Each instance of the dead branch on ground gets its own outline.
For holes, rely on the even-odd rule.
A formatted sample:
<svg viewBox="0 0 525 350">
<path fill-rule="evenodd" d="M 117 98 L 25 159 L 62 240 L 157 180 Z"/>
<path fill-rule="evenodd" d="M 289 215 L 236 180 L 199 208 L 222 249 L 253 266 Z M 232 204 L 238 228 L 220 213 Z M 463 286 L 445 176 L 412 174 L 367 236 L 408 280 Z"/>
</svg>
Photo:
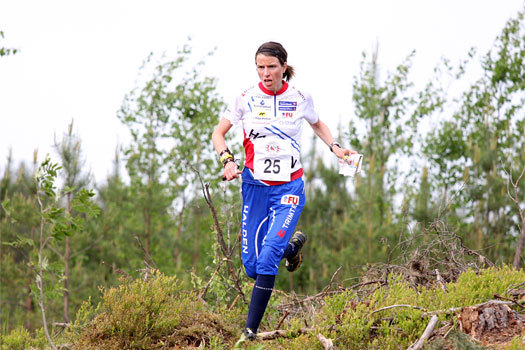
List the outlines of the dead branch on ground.
<svg viewBox="0 0 525 350">
<path fill-rule="evenodd" d="M 437 316 L 433 315 L 422 335 L 417 342 L 410 346 L 407 350 L 418 350 L 422 349 L 425 342 L 431 335 L 439 320 Z"/>
<path fill-rule="evenodd" d="M 410 308 L 421 310 L 426 312 L 426 309 L 422 308 L 422 307 L 405 304 L 395 304 L 397 305 L 392 305 L 375 310 L 370 313 L 373 314 L 374 314 L 378 312 L 384 311 L 389 309 L 401 307 Z"/>
<path fill-rule="evenodd" d="M 321 343 L 321 344 L 325 350 L 332 350 L 336 349 L 333 343 L 332 339 L 327 338 L 325 337 L 320 333 L 317 334 L 317 338 Z"/>
</svg>

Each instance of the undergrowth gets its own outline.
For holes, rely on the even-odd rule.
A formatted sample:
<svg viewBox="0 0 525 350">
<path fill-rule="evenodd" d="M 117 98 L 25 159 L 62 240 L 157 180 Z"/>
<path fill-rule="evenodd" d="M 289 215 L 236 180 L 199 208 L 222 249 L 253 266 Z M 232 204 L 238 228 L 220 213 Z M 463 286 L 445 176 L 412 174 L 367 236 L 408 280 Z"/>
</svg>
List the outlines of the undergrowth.
<svg viewBox="0 0 525 350">
<path fill-rule="evenodd" d="M 429 313 L 439 311 L 440 326 L 455 324 L 455 312 L 445 312 L 451 308 L 475 305 L 492 299 L 497 294 L 505 296 L 510 287 L 525 282 L 525 271 L 504 267 L 464 272 L 457 281 L 446 284 L 447 290 L 425 286 L 414 288 L 399 275 L 388 275 L 388 283 L 365 296 L 353 290 L 339 291 L 312 303 L 299 303 L 279 328 L 288 331 L 286 336 L 271 340 L 260 340 L 246 344 L 243 349 L 287 349 L 291 350 L 308 349 L 322 349 L 317 334 L 332 339 L 337 349 L 405 349 L 420 337 L 430 318 Z M 78 312 L 75 321 L 67 331 L 58 336 L 59 344 L 67 344 L 69 349 L 182 349 L 199 347 L 209 349 L 231 349 L 238 338 L 245 320 L 247 307 L 243 302 L 231 304 L 217 302 L 209 303 L 199 298 L 197 292 L 184 290 L 176 278 L 156 272 L 147 279 L 122 280 L 120 286 L 102 290 L 102 301 L 96 306 L 87 300 Z M 20 349 L 43 348 L 21 327 L 1 338 L 2 349 Z M 291 301 L 286 294 L 275 292 L 260 331 L 272 331 L 283 314 L 281 306 Z M 443 348 L 445 343 L 457 348 L 483 349 L 480 345 L 469 341 L 467 336 L 455 327 L 446 340 L 442 338 L 431 339 L 428 349 Z M 521 338 L 517 337 L 509 343 L 506 349 L 518 349 L 521 345 Z M 393 305 L 399 306 L 388 309 L 380 310 Z"/>
<path fill-rule="evenodd" d="M 103 291 L 103 299 L 91 321 L 84 325 L 76 324 L 71 329 L 70 334 L 76 349 L 162 349 L 190 347 L 215 343 L 220 349 L 223 344 L 228 344 L 235 332 L 231 325 L 225 322 L 222 315 L 214 313 L 202 301 L 198 300 L 196 293 L 183 290 L 175 277 L 170 277 L 155 271 L 153 276 L 145 280 L 126 281 L 117 288 L 112 288 Z M 86 306 L 80 310 L 77 320 L 86 320 L 94 313 L 92 307 Z"/>
</svg>

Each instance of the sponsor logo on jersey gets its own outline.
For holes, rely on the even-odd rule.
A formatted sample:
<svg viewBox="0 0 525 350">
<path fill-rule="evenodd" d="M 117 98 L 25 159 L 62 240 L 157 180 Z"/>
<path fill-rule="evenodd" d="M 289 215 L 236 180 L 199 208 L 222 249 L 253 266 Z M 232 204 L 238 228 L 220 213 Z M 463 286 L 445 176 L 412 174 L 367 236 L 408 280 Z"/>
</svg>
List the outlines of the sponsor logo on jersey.
<svg viewBox="0 0 525 350">
<path fill-rule="evenodd" d="M 291 117 L 289 118 L 293 117 L 293 113 L 291 112 L 282 112 L 282 116 L 286 118 L 287 117 Z"/>
<path fill-rule="evenodd" d="M 267 101 L 265 101 L 266 97 L 256 96 L 251 96 L 251 101 L 253 102 L 254 108 L 255 109 L 263 109 L 267 110 L 271 109 L 271 102 L 269 105 Z"/>
<path fill-rule="evenodd" d="M 280 146 L 276 143 L 270 143 L 266 145 L 266 149 L 267 153 L 272 154 L 276 154 L 280 152 L 281 150 Z"/>
<path fill-rule="evenodd" d="M 279 101 L 279 106 L 297 106 L 297 102 L 295 101 Z"/>
<path fill-rule="evenodd" d="M 279 238 L 284 238 L 286 231 L 282 229 L 277 232 L 277 236 L 281 237 Z"/>
<path fill-rule="evenodd" d="M 253 128 L 250 132 L 248 138 L 252 139 L 263 138 L 267 136 L 265 135 L 260 135 L 260 133 L 259 132 L 255 133 Z"/>
<path fill-rule="evenodd" d="M 258 124 L 267 124 L 273 119 L 271 115 L 266 111 L 259 108 L 254 108 L 252 115 L 253 115 L 252 119 L 253 123 Z"/>
<path fill-rule="evenodd" d="M 281 199 L 281 204 L 299 205 L 299 196 L 295 195 L 283 195 Z"/>
<path fill-rule="evenodd" d="M 256 100 L 254 99 L 259 99 L 268 100 L 273 98 L 272 96 L 264 95 L 252 95 L 251 97 L 253 102 L 254 101 Z"/>
<path fill-rule="evenodd" d="M 281 111 L 296 111 L 296 107 L 279 107 L 278 109 Z"/>
</svg>

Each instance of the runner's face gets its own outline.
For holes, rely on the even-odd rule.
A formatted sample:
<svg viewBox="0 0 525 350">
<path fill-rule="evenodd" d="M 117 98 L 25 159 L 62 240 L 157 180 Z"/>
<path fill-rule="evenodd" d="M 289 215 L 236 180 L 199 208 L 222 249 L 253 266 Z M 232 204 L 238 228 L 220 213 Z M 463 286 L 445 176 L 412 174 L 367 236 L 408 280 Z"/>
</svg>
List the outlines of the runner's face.
<svg viewBox="0 0 525 350">
<path fill-rule="evenodd" d="M 259 54 L 256 58 L 256 62 L 257 72 L 261 81 L 266 89 L 274 92 L 279 91 L 282 87 L 282 82 L 283 76 L 287 66 L 286 62 L 282 65 L 277 57 L 271 56 L 267 56 L 263 54 Z"/>
</svg>

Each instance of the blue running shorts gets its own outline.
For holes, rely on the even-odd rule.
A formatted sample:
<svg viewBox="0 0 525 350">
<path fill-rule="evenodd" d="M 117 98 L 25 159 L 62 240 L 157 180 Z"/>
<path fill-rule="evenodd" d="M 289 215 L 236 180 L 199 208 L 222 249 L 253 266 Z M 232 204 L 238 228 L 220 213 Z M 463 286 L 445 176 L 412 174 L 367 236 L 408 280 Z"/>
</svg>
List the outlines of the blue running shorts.
<svg viewBox="0 0 525 350">
<path fill-rule="evenodd" d="M 283 184 L 270 186 L 254 179 L 251 170 L 245 167 L 242 176 L 242 195 L 243 199 L 242 212 L 241 238 L 242 260 L 247 275 L 255 279 L 257 274 L 272 275 L 277 275 L 280 262 L 305 204 L 304 183 L 301 178 Z"/>
</svg>

